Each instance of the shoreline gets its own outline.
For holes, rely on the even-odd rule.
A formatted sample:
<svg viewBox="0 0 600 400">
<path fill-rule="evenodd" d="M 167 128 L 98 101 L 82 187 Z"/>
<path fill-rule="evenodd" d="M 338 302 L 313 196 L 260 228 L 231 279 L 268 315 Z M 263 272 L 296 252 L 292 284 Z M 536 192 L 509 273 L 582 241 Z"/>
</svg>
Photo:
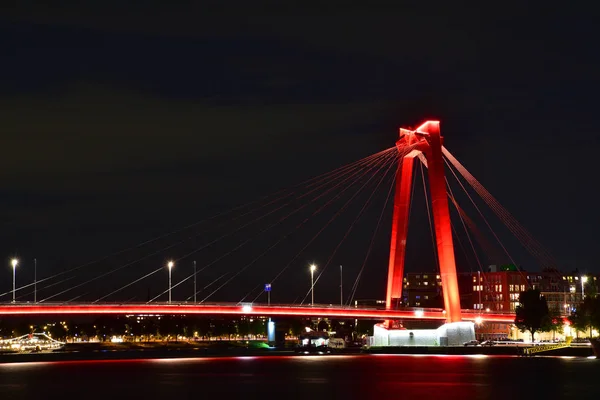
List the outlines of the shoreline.
<svg viewBox="0 0 600 400">
<path fill-rule="evenodd" d="M 178 348 L 155 347 L 142 349 L 123 349 L 107 348 L 74 350 L 75 349 L 33 353 L 0 353 L 0 364 L 39 362 L 53 362 L 74 361 L 135 360 L 193 358 L 261 357 L 304 356 L 308 357 L 319 354 L 313 351 L 308 354 L 296 349 L 274 348 L 248 348 L 242 347 L 225 349 L 208 347 Z M 485 348 L 479 347 L 394 347 L 331 349 L 331 352 L 323 355 L 414 355 L 432 356 L 436 355 L 473 356 L 522 356 L 522 349 L 502 346 Z M 536 355 L 533 357 L 562 356 L 584 358 L 589 358 L 594 356 L 592 348 L 563 348 Z"/>
</svg>

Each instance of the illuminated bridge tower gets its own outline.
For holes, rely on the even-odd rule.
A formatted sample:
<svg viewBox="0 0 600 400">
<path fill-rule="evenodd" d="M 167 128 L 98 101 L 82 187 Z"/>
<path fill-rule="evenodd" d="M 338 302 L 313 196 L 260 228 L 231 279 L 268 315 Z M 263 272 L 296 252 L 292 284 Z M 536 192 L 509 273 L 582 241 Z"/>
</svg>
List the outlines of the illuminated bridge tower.
<svg viewBox="0 0 600 400">
<path fill-rule="evenodd" d="M 439 121 L 427 121 L 413 131 L 400 128 L 400 137 L 396 144 L 400 153 L 405 155 L 399 160 L 396 181 L 389 264 L 386 303 L 387 309 L 396 308 L 401 300 L 407 237 L 414 162 L 416 156 L 427 163 L 436 243 L 443 291 L 443 296 L 447 319 L 449 323 L 461 321 L 461 312 L 450 217 L 442 152 L 443 139 L 440 134 Z"/>
</svg>

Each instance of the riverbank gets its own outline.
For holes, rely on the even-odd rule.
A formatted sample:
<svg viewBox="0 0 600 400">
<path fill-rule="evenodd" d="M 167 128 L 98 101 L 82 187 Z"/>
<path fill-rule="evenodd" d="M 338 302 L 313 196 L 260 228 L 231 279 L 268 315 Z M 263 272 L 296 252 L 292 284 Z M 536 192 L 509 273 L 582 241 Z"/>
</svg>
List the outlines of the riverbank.
<svg viewBox="0 0 600 400">
<path fill-rule="evenodd" d="M 0 354 L 0 363 L 47 362 L 97 360 L 166 359 L 185 358 L 222 357 L 289 356 L 304 353 L 291 346 L 287 348 L 270 348 L 263 343 L 241 342 L 208 342 L 200 343 L 180 342 L 154 343 L 87 343 L 67 344 L 63 349 L 46 352 L 29 353 L 17 352 Z M 360 348 L 332 349 L 330 355 L 380 355 L 384 354 L 411 355 L 462 355 L 517 356 L 523 354 L 523 348 L 505 346 L 491 347 L 382 347 Z M 554 356 L 565 356 L 586 358 L 594 355 L 591 347 L 569 347 L 536 354 L 535 357 Z M 309 354 L 322 354 L 316 351 Z"/>
</svg>

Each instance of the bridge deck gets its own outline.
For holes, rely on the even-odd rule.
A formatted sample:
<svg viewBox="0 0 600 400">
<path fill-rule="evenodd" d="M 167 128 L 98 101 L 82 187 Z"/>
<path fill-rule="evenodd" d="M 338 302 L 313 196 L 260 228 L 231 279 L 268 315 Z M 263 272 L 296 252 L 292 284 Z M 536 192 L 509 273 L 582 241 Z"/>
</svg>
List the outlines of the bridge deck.
<svg viewBox="0 0 600 400">
<path fill-rule="evenodd" d="M 184 303 L 180 304 L 51 304 L 10 304 L 0 305 L 0 316 L 17 315 L 45 315 L 68 314 L 170 314 L 211 315 L 238 315 L 247 314 L 269 316 L 297 316 L 385 320 L 408 319 L 445 320 L 446 316 L 442 309 L 418 309 L 412 308 L 393 310 L 318 305 L 312 306 L 275 305 L 268 306 L 264 305 L 219 304 L 203 305 Z M 473 310 L 463 310 L 462 319 L 468 321 L 475 321 L 478 317 L 483 321 L 505 322 L 509 323 L 514 321 L 514 313 L 483 313 Z"/>
</svg>

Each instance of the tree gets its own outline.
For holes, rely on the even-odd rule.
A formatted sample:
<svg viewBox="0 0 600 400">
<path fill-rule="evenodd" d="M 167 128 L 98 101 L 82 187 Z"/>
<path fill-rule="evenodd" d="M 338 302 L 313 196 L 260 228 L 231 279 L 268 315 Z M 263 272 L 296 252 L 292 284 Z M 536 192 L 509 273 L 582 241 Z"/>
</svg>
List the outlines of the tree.
<svg viewBox="0 0 600 400">
<path fill-rule="evenodd" d="M 555 339 L 556 335 L 556 333 L 562 334 L 564 329 L 564 325 L 562 317 L 558 313 L 554 313 L 551 317 L 550 329 L 553 333 L 553 339 Z"/>
<path fill-rule="evenodd" d="M 253 335 L 258 336 L 263 336 L 263 337 L 267 335 L 267 325 L 266 327 L 267 322 L 263 319 L 259 318 L 255 318 L 251 323 L 250 326 L 250 330 Z"/>
<path fill-rule="evenodd" d="M 549 331 L 552 329 L 552 319 L 550 315 L 546 300 L 537 289 L 531 289 L 520 293 L 519 300 L 519 304 L 516 308 L 516 313 L 515 324 L 521 332 L 529 331 L 531 334 L 532 341 L 534 341 L 535 333 Z"/>
<path fill-rule="evenodd" d="M 323 320 L 321 320 L 317 325 L 317 331 L 323 332 L 321 331 L 328 331 L 329 329 L 329 325 L 327 321 Z"/>
<path fill-rule="evenodd" d="M 48 332 L 51 337 L 57 340 L 63 340 L 66 338 L 67 332 L 63 324 L 59 323 L 54 323 L 48 326 Z"/>
<path fill-rule="evenodd" d="M 594 297 L 590 295 L 585 297 L 583 303 L 579 304 L 573 314 L 568 318 L 572 326 L 578 331 L 584 332 L 589 330 L 590 336 L 591 338 L 593 329 L 600 330 L 600 297 Z"/>
<path fill-rule="evenodd" d="M 292 318 L 294 319 L 289 320 L 288 325 L 289 329 L 288 331 L 289 335 L 297 337 L 302 333 L 305 332 L 305 328 L 306 326 L 305 322 L 300 319 L 296 318 Z"/>
</svg>

